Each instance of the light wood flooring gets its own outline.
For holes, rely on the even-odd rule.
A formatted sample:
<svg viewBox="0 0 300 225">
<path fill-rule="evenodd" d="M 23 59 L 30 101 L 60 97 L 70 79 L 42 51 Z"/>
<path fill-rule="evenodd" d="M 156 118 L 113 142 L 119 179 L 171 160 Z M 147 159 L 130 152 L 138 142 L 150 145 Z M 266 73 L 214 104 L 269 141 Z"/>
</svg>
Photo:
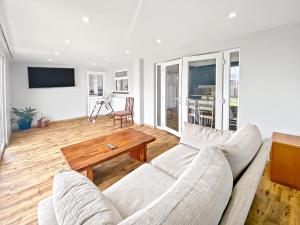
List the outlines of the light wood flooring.
<svg viewBox="0 0 300 225">
<path fill-rule="evenodd" d="M 14 224 L 18 225 L 29 224 L 37 224 L 37 219 L 36 210 L 38 202 L 51 194 L 53 176 L 57 170 L 67 168 L 68 167 L 60 151 L 60 148 L 74 143 L 89 139 L 120 130 L 118 125 L 112 126 L 112 119 L 107 117 L 102 117 L 97 120 L 96 124 L 89 123 L 86 118 L 75 119 L 73 120 L 53 123 L 49 128 L 41 129 L 36 128 L 23 132 L 16 132 L 12 134 L 11 143 L 7 148 L 3 159 L 0 163 L 0 225 Z M 300 224 L 300 192 L 282 186 L 269 181 L 268 169 L 263 176 L 247 220 L 246 224 L 294 224 Z M 108 187 L 142 164 L 124 155 L 110 161 L 99 166 L 94 169 L 94 182 L 102 190 Z M 156 141 L 148 145 L 148 159 L 149 161 L 156 156 L 178 144 L 178 138 L 164 131 L 147 127 L 136 127 L 134 128 L 152 135 L 156 137 Z M 133 124 L 127 123 L 125 129 Z"/>
</svg>

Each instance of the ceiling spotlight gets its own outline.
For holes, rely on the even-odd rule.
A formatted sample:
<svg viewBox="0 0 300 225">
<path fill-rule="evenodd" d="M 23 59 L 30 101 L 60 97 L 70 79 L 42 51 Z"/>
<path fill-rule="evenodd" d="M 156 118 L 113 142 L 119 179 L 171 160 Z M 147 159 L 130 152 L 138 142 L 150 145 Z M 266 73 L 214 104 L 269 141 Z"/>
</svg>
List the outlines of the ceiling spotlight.
<svg viewBox="0 0 300 225">
<path fill-rule="evenodd" d="M 103 60 L 108 61 L 109 61 L 109 58 L 106 58 Z"/>
<path fill-rule="evenodd" d="M 156 41 L 158 45 L 159 44 L 162 42 L 161 39 L 157 39 Z"/>
<path fill-rule="evenodd" d="M 59 55 L 59 52 L 55 51 L 54 54 L 55 55 Z"/>
<path fill-rule="evenodd" d="M 70 42 L 70 40 L 66 39 L 65 42 L 67 44 L 71 43 Z"/>
<path fill-rule="evenodd" d="M 91 17 L 83 16 L 82 19 L 83 22 L 88 23 L 89 23 L 91 19 L 89 18 Z"/>
<path fill-rule="evenodd" d="M 127 50 L 125 52 L 127 55 L 131 53 L 129 52 L 131 51 Z"/>
<path fill-rule="evenodd" d="M 231 19 L 235 18 L 237 15 L 237 13 L 235 12 L 231 12 L 228 17 Z"/>
<path fill-rule="evenodd" d="M 52 62 L 52 59 L 50 58 L 47 60 L 50 62 Z"/>
</svg>

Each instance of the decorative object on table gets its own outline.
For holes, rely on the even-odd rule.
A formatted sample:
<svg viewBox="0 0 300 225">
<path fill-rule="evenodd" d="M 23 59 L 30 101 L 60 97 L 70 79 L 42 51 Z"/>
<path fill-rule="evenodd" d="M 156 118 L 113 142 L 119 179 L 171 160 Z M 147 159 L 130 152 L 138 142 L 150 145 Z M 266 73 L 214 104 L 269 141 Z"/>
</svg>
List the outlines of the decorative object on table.
<svg viewBox="0 0 300 225">
<path fill-rule="evenodd" d="M 126 97 L 126 101 L 125 110 L 123 111 L 118 111 L 113 113 L 113 123 L 115 126 L 115 120 L 120 120 L 120 126 L 122 129 L 124 120 L 127 122 L 129 118 L 134 124 L 133 114 L 134 100 L 134 98 L 130 97 Z"/>
<path fill-rule="evenodd" d="M 117 148 L 116 146 L 110 143 L 106 145 L 108 146 L 107 147 L 113 150 Z"/>
<path fill-rule="evenodd" d="M 16 122 L 18 124 L 19 130 L 26 130 L 31 128 L 33 118 L 36 116 L 36 112 L 37 113 L 35 108 L 27 107 L 24 108 L 26 109 L 18 109 L 13 107 L 12 109 L 12 113 L 18 118 L 13 118 L 12 121 L 12 123 Z"/>
<path fill-rule="evenodd" d="M 49 119 L 47 119 L 43 114 L 41 117 L 37 122 L 38 126 L 37 124 L 38 128 L 42 128 L 50 126 L 49 125 Z"/>
</svg>

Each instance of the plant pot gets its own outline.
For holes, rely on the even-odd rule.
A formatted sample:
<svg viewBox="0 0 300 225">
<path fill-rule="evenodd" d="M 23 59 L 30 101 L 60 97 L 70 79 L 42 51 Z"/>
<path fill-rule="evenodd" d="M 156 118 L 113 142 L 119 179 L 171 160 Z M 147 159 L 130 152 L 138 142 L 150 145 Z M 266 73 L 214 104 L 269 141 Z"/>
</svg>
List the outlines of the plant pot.
<svg viewBox="0 0 300 225">
<path fill-rule="evenodd" d="M 19 130 L 26 130 L 31 128 L 32 121 L 26 120 L 19 120 L 18 122 Z"/>
</svg>

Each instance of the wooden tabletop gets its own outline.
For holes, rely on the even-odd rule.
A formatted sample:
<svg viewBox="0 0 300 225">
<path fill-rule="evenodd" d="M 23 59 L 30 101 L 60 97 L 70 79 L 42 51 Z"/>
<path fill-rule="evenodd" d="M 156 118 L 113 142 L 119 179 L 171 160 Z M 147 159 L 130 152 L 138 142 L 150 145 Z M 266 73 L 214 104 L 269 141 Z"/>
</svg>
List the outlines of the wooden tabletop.
<svg viewBox="0 0 300 225">
<path fill-rule="evenodd" d="M 274 142 L 281 143 L 283 144 L 296 146 L 300 147 L 300 136 L 291 135 L 287 134 L 280 133 L 278 132 L 274 132 L 272 135 L 272 141 Z"/>
<path fill-rule="evenodd" d="M 117 132 L 86 141 L 61 148 L 61 150 L 71 169 L 78 171 L 83 171 L 88 168 L 92 167 L 116 157 L 129 151 L 134 148 L 144 144 L 148 144 L 156 139 L 152 136 L 144 133 L 131 128 L 121 131 Z M 114 144 L 117 148 L 113 150 L 107 147 L 106 144 Z"/>
</svg>

